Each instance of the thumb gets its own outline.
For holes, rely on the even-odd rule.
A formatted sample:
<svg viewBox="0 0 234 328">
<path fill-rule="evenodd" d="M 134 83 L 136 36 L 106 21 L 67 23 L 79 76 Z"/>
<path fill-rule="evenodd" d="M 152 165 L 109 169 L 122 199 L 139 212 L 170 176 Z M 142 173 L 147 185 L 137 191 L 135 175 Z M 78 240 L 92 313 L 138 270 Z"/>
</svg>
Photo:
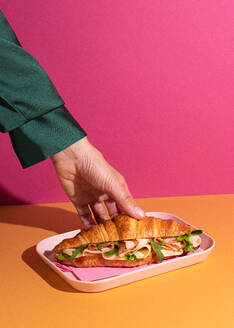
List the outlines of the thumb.
<svg viewBox="0 0 234 328">
<path fill-rule="evenodd" d="M 142 219 L 146 216 L 145 215 L 144 211 L 137 205 L 130 192 L 124 178 L 121 175 L 121 178 L 116 181 L 117 182 L 112 185 L 112 189 L 109 193 L 112 198 L 116 202 L 119 209 L 123 212 L 134 218 L 138 219 Z"/>
</svg>

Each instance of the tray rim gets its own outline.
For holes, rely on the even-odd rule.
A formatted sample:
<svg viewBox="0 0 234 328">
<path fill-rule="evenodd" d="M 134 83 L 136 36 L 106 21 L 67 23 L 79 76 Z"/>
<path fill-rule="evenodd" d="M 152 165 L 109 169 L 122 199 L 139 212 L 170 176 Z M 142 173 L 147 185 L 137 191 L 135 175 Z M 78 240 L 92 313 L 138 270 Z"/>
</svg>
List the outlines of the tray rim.
<svg viewBox="0 0 234 328">
<path fill-rule="evenodd" d="M 47 257 L 39 250 L 40 247 L 44 242 L 58 237 L 58 236 L 65 237 L 65 235 L 73 233 L 78 233 L 81 229 L 78 229 L 70 231 L 60 234 L 59 234 L 45 238 L 39 242 L 36 246 L 36 251 L 41 258 L 57 273 L 66 281 L 71 280 L 73 288 L 75 288 L 73 284 L 81 285 L 88 286 L 86 285 L 95 286 L 102 285 L 103 283 L 110 282 L 119 278 L 120 277 L 124 277 L 133 275 L 139 272 L 147 271 L 152 268 L 156 267 L 165 266 L 166 264 L 180 261 L 184 257 L 177 257 L 167 260 L 167 262 L 164 262 L 152 264 L 148 267 L 143 267 L 133 271 L 124 273 L 120 275 L 106 278 L 92 281 L 81 281 L 71 274 L 71 277 L 66 274 L 68 272 L 64 272 L 60 269 Z M 163 215 L 169 216 L 184 223 L 189 225 L 196 229 L 196 227 L 179 217 L 174 214 L 166 212 L 158 212 L 153 211 L 149 212 L 145 212 L 146 216 L 154 216 L 158 215 L 159 216 Z M 205 232 L 202 233 L 211 240 L 211 246 L 204 250 L 198 253 L 188 254 L 189 258 L 196 257 L 202 254 L 210 253 L 215 246 L 215 239 Z M 168 271 L 173 271 L 172 269 Z"/>
</svg>

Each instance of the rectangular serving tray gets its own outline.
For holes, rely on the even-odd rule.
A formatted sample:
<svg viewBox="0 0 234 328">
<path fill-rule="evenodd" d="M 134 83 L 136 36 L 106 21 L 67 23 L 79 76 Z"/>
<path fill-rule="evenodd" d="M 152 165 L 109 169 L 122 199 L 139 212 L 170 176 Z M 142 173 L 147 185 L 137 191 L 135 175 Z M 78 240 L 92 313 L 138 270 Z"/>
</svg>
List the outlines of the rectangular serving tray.
<svg viewBox="0 0 234 328">
<path fill-rule="evenodd" d="M 70 272 L 64 272 L 60 270 L 46 254 L 53 249 L 55 245 L 56 245 L 66 238 L 73 238 L 81 229 L 76 230 L 53 236 L 45 239 L 39 242 L 36 247 L 36 251 L 45 263 L 47 264 L 70 285 L 77 290 L 85 292 L 98 292 L 102 291 L 123 285 L 160 274 L 194 264 L 198 263 L 206 259 L 209 254 L 214 247 L 215 243 L 214 238 L 203 232 L 201 236 L 202 242 L 200 247 L 201 251 L 197 253 L 190 254 L 185 256 L 172 258 L 157 264 L 153 264 L 148 267 L 144 267 L 134 271 L 125 273 L 121 275 L 103 279 L 94 281 L 80 281 Z M 147 212 L 146 216 L 152 216 L 163 219 L 172 219 L 190 225 L 195 229 L 199 229 L 181 219 L 173 214 L 161 212 Z"/>
</svg>

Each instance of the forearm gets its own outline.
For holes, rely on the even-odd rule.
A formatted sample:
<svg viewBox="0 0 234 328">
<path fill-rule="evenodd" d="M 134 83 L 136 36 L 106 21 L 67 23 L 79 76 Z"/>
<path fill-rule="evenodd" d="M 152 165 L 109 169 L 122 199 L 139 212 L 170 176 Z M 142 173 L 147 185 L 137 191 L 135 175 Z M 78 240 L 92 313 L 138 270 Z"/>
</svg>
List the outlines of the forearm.
<svg viewBox="0 0 234 328">
<path fill-rule="evenodd" d="M 35 118 L 39 117 L 50 111 L 63 105 L 64 103 L 48 76 L 38 62 L 26 50 L 22 48 L 6 19 L 0 11 L 0 132 L 8 132 Z"/>
<path fill-rule="evenodd" d="M 37 61 L 25 50 L 21 46 L 14 32 L 3 15 L 0 10 L 0 132 L 9 132 L 14 149 L 21 163 L 24 168 L 37 163 L 64 149 L 78 140 L 86 136 L 85 132 L 66 109 L 63 101 L 46 73 Z"/>
</svg>

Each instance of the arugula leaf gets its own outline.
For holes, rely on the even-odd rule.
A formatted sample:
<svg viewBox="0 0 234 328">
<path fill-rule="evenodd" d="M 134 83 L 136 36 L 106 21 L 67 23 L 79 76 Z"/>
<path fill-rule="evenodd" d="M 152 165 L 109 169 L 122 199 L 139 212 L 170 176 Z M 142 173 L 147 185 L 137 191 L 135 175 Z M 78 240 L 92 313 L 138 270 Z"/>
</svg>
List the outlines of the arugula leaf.
<svg viewBox="0 0 234 328">
<path fill-rule="evenodd" d="M 161 250 L 161 246 L 165 244 L 166 243 L 162 242 L 157 243 L 152 240 L 150 240 L 151 244 L 152 244 L 153 248 L 157 255 L 157 257 L 160 263 L 164 258 L 164 256 Z"/>
<path fill-rule="evenodd" d="M 118 247 L 114 246 L 116 247 L 114 248 L 110 251 L 103 253 L 106 255 L 113 255 L 117 253 L 118 251 Z"/>
<path fill-rule="evenodd" d="M 190 243 L 191 244 L 187 244 L 186 247 L 185 247 L 188 252 L 194 252 L 195 251 L 195 247 Z"/>
<path fill-rule="evenodd" d="M 70 261 L 73 262 L 75 258 L 79 253 L 83 253 L 83 250 L 89 245 L 87 244 L 83 245 L 81 247 L 77 248 L 73 251 L 71 256 Z"/>
<path fill-rule="evenodd" d="M 195 230 L 190 233 L 185 234 L 177 237 L 177 240 L 181 241 L 183 240 L 187 241 L 185 240 L 189 240 L 189 239 L 192 235 L 196 235 L 201 234 L 204 232 L 201 230 Z"/>
<path fill-rule="evenodd" d="M 196 235 L 201 234 L 204 232 L 201 230 L 195 230 L 191 232 L 191 235 Z"/>
<path fill-rule="evenodd" d="M 186 240 L 188 236 L 187 235 L 186 233 L 185 235 L 181 235 L 177 237 L 177 240 L 180 241 Z"/>
<path fill-rule="evenodd" d="M 57 259 L 60 261 L 70 258 L 70 256 L 66 254 L 60 253 L 61 254 L 57 254 Z"/>
<path fill-rule="evenodd" d="M 130 260 L 136 260 L 136 255 L 134 254 L 127 254 L 126 256 L 125 254 L 125 259 Z"/>
<path fill-rule="evenodd" d="M 177 238 L 178 241 L 183 241 L 183 239 L 186 243 L 185 250 L 188 252 L 193 252 L 195 251 L 195 247 L 193 245 L 190 241 L 190 237 L 194 235 L 197 235 L 203 233 L 203 231 L 201 230 L 195 230 L 190 233 L 179 236 Z"/>
</svg>

